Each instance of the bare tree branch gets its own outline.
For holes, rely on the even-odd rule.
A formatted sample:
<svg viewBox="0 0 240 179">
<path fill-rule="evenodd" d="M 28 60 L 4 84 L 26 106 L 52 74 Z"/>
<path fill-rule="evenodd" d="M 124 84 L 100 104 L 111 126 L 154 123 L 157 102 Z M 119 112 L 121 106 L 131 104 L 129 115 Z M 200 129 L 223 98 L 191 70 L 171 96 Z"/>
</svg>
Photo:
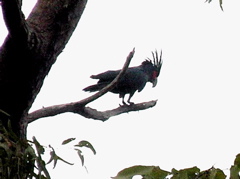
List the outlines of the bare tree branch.
<svg viewBox="0 0 240 179">
<path fill-rule="evenodd" d="M 98 111 L 89 107 L 85 107 L 82 111 L 75 111 L 75 113 L 77 113 L 87 118 L 89 118 L 97 120 L 105 121 L 111 117 L 125 113 L 137 111 L 144 110 L 155 106 L 157 102 L 157 100 L 152 100 L 152 101 L 135 104 L 129 105 L 124 105 L 114 109 L 105 111 Z"/>
<path fill-rule="evenodd" d="M 1 2 L 3 14 L 4 20 L 8 30 L 9 34 L 11 37 L 15 37 L 27 40 L 28 31 L 24 15 L 21 10 L 21 1 L 19 0 L 11 0 L 13 1 L 6 0 L 2 0 L 2 4 Z"/>
<path fill-rule="evenodd" d="M 89 107 L 85 107 L 87 104 L 97 99 L 115 87 L 115 86 L 126 71 L 134 54 L 135 50 L 133 49 L 129 54 L 123 67 L 121 71 L 118 75 L 111 83 L 101 90 L 95 94 L 89 97 L 79 101 L 65 104 L 57 105 L 52 106 L 40 109 L 29 114 L 26 119 L 28 123 L 30 123 L 40 118 L 54 116 L 63 113 L 67 112 L 71 112 L 79 114 L 87 118 L 91 118 L 96 120 L 100 120 L 104 121 L 110 118 L 110 117 L 118 115 L 123 113 L 142 110 L 155 106 L 157 101 L 152 101 L 136 104 L 128 105 L 124 105 L 119 107 L 115 109 L 104 111 L 98 111 Z"/>
<path fill-rule="evenodd" d="M 142 110 L 144 110 L 155 106 L 157 102 L 157 100 L 152 100 L 154 101 L 145 102 L 136 104 L 128 105 L 124 105 L 114 109 L 105 111 L 98 111 L 95 109 L 88 107 L 79 107 L 79 102 L 65 104 L 52 106 L 40 109 L 29 114 L 27 118 L 28 122 L 29 123 L 30 123 L 40 118 L 53 116 L 67 112 L 71 112 L 79 114 L 87 118 L 89 118 L 97 120 L 105 121 L 111 117 L 124 113 Z"/>
</svg>

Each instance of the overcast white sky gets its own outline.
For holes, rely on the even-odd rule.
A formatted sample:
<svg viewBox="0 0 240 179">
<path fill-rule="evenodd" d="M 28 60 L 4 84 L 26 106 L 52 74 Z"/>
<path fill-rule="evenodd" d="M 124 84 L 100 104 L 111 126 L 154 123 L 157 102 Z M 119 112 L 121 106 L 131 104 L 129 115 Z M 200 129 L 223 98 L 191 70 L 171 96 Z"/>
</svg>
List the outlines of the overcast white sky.
<svg viewBox="0 0 240 179">
<path fill-rule="evenodd" d="M 89 0 L 87 6 L 78 26 L 66 48 L 59 57 L 45 81 L 44 85 L 31 110 L 35 110 L 45 106 L 81 100 L 91 94 L 82 91 L 83 87 L 97 82 L 89 78 L 90 75 L 99 73 L 109 69 L 120 69 L 129 53 L 134 46 L 137 50 L 130 66 L 138 65 L 147 57 L 151 57 L 151 50 L 162 49 L 164 62 L 157 86 L 153 89 L 149 83 L 141 93 L 136 93 L 132 99 L 135 102 L 140 102 L 158 99 L 158 103 L 154 108 L 143 111 L 120 115 L 103 122 L 86 119 L 81 116 L 72 114 L 65 114 L 50 118 L 41 119 L 28 126 L 28 137 L 36 136 L 42 144 L 54 146 L 64 159 L 76 163 L 72 167 L 60 162 L 51 173 L 53 179 L 64 178 L 68 177 L 90 179 L 101 178 L 106 179 L 114 176 L 124 168 L 136 165 L 156 165 L 166 170 L 197 166 L 205 170 L 212 166 L 219 167 L 227 174 L 236 154 L 240 153 L 239 132 L 240 122 L 240 87 L 239 83 L 240 71 L 240 55 L 239 51 L 240 33 L 239 19 L 240 15 L 240 2 L 236 0 L 223 0 L 224 13 L 220 8 L 217 0 L 209 4 L 203 1 L 181 0 L 150 0 L 146 1 L 134 0 Z M 93 144 L 97 152 L 96 157 L 89 150 L 84 150 L 86 170 L 81 164 L 76 152 L 71 148 L 60 146 L 61 142 L 68 137 L 75 137 L 79 140 L 88 140 Z M 121 101 L 117 95 L 109 93 L 89 106 L 102 110 L 116 108 Z M 24 11 L 27 15 L 35 1 L 29 0 L 23 0 Z M 7 34 L 1 17 L 0 22 L 0 40 L 2 41 Z"/>
</svg>

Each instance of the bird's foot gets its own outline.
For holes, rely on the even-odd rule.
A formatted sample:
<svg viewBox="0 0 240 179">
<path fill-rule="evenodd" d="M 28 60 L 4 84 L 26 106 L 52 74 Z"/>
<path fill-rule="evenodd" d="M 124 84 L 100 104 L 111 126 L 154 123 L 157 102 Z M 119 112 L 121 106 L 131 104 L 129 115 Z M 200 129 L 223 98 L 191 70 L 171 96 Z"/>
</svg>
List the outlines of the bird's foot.
<svg viewBox="0 0 240 179">
<path fill-rule="evenodd" d="M 124 104 L 119 104 L 120 107 L 126 106 L 130 106 L 135 104 L 132 102 L 128 102 L 128 104 L 124 102 L 122 103 Z"/>
<path fill-rule="evenodd" d="M 134 102 L 128 102 L 129 104 L 129 106 L 134 105 Z"/>
<path fill-rule="evenodd" d="M 122 103 L 124 104 L 119 104 L 120 107 L 127 106 L 128 104 L 124 102 Z"/>
</svg>

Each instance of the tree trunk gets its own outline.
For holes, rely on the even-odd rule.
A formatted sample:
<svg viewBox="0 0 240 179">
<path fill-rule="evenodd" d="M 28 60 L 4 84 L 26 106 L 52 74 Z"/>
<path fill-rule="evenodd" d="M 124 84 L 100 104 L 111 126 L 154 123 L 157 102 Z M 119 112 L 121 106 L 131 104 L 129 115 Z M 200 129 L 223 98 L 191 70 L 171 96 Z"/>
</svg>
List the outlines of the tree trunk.
<svg viewBox="0 0 240 179">
<path fill-rule="evenodd" d="M 1 157 L 0 164 L 0 176 L 3 177 L 4 171 L 9 171 L 9 167 L 11 168 L 17 163 L 19 167 L 29 161 L 26 154 L 26 150 L 30 147 L 24 142 L 26 138 L 26 130 L 27 124 L 25 118 L 32 104 L 43 84 L 44 79 L 59 55 L 64 48 L 71 36 L 84 10 L 87 0 L 39 0 L 26 21 L 21 10 L 21 0 L 1 0 L 2 9 L 5 22 L 9 33 L 0 49 L 0 121 L 1 125 L 0 130 L 0 153 Z M 5 178 L 27 178 L 29 172 L 27 169 L 25 173 L 20 176 L 20 170 L 25 171 L 22 167 L 17 170 L 11 170 L 11 176 L 5 176 Z M 7 161 L 3 158 L 10 155 L 11 159 Z M 20 152 L 23 158 L 19 159 Z M 14 132 L 14 138 L 12 134 Z M 11 128 L 9 124 L 13 127 Z"/>
<path fill-rule="evenodd" d="M 79 20 L 87 2 L 86 0 L 39 0 L 29 16 L 27 20 L 25 20 L 20 8 L 20 2 L 16 0 L 11 1 L 7 0 L 2 0 L 2 6 L 5 22 L 8 29 L 9 33 L 4 43 L 1 48 L 0 55 L 0 109 L 10 115 L 10 117 L 14 132 L 24 138 L 26 135 L 26 124 L 24 123 L 24 119 L 41 87 L 44 79 L 57 57 L 61 52 L 67 43 L 73 32 Z M 2 114 L 1 119 L 6 117 L 6 115 Z M 4 119 L 3 124 L 6 125 L 6 120 Z"/>
</svg>

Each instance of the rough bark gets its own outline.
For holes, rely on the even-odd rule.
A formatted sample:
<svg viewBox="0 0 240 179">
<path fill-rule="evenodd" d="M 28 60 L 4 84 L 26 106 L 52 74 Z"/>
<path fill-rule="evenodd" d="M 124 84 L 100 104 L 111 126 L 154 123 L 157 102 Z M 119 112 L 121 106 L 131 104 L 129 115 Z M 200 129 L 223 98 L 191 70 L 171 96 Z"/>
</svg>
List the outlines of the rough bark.
<svg viewBox="0 0 240 179">
<path fill-rule="evenodd" d="M 88 107 L 83 106 L 81 105 L 81 101 L 72 103 L 57 105 L 52 106 L 40 109 L 30 113 L 26 119 L 28 123 L 30 123 L 38 119 L 45 117 L 55 116 L 56 115 L 68 112 L 70 112 L 82 115 L 86 118 L 92 118 L 90 119 L 105 121 L 111 117 L 124 113 L 135 111 L 144 110 L 155 106 L 157 102 L 157 100 L 153 100 L 153 101 L 146 102 L 135 104 L 119 106 L 119 107 L 114 109 L 103 111 L 99 111 L 95 109 Z"/>
<path fill-rule="evenodd" d="M 50 70 L 57 57 L 61 52 L 67 43 L 73 32 L 84 10 L 87 0 L 38 0 L 35 6 L 27 20 L 26 21 L 21 10 L 21 2 L 17 0 L 2 0 L 2 9 L 5 22 L 9 33 L 4 42 L 0 50 L 0 109 L 10 115 L 10 117 L 14 132 L 20 135 L 24 138 L 26 133 L 26 123 L 23 122 L 34 100 L 41 88 L 45 77 Z M 1 119 L 6 126 L 6 118 L 9 117 L 2 113 L 1 114 Z"/>
</svg>

